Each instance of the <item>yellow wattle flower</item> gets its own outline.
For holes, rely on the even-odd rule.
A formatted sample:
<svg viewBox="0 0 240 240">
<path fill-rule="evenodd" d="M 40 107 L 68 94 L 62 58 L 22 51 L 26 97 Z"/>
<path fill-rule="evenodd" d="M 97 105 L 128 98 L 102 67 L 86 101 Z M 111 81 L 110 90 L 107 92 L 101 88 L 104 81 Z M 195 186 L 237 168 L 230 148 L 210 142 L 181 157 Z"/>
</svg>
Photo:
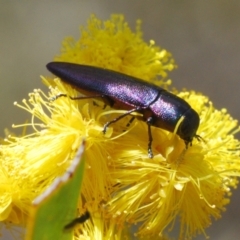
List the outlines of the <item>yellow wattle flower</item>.
<svg viewBox="0 0 240 240">
<path fill-rule="evenodd" d="M 0 219 L 22 225 L 27 217 L 32 200 L 48 187 L 56 177 L 64 173 L 83 139 L 87 140 L 86 151 L 86 167 L 79 205 L 79 213 L 88 208 L 95 224 L 92 226 L 90 221 L 76 228 L 75 239 L 81 239 L 82 235 L 87 239 L 93 236 L 99 236 L 103 239 L 111 238 L 120 239 L 124 230 L 133 224 L 139 227 L 135 235 L 145 238 L 152 236 L 162 236 L 164 232 L 172 228 L 177 218 L 180 217 L 180 239 L 190 238 L 198 233 L 205 233 L 204 229 L 210 225 L 212 218 L 219 218 L 229 200 L 230 187 L 236 187 L 238 183 L 237 178 L 240 174 L 239 141 L 233 137 L 239 130 L 237 121 L 232 119 L 225 109 L 218 111 L 207 98 L 201 94 L 185 91 L 174 93 L 187 101 L 199 114 L 201 121 L 197 134 L 202 137 L 204 141 L 193 140 L 193 145 L 186 150 L 184 141 L 175 134 L 153 126 L 153 159 L 149 159 L 147 153 L 148 136 L 146 123 L 136 120 L 127 128 L 131 116 L 125 118 L 109 127 L 105 135 L 102 132 L 104 124 L 125 111 L 112 109 L 109 107 L 103 108 L 103 103 L 97 99 L 93 101 L 85 100 L 74 101 L 66 97 L 61 97 L 54 101 L 49 100 L 59 93 L 65 93 L 69 96 L 80 96 L 78 91 L 58 79 L 42 78 L 51 89 L 48 96 L 39 89 L 30 94 L 30 99 L 19 106 L 28 111 L 32 117 L 30 125 L 35 130 L 32 134 L 22 137 L 9 137 L 8 144 L 0 146 L 1 167 L 0 182 L 1 199 L 0 204 Z M 155 46 L 152 40 L 149 45 L 143 41 L 139 21 L 135 33 L 130 30 L 122 15 L 113 15 L 110 20 L 103 22 L 94 16 L 90 18 L 87 28 L 81 28 L 81 37 L 77 42 L 70 38 L 63 42 L 62 54 L 55 60 L 87 64 L 111 69 L 150 81 L 160 80 L 157 84 L 166 87 L 170 81 L 166 82 L 167 72 L 176 66 L 167 51 Z"/>
<path fill-rule="evenodd" d="M 124 15 L 112 15 L 109 20 L 103 21 L 97 19 L 95 15 L 92 15 L 88 22 L 87 27 L 80 27 L 81 35 L 79 39 L 75 40 L 71 37 L 66 38 L 63 42 L 61 51 L 61 55 L 57 56 L 54 60 L 59 61 L 63 61 L 81 64 L 96 66 L 113 70 L 149 81 L 157 80 L 162 84 L 170 84 L 170 81 L 166 82 L 160 81 L 166 78 L 168 71 L 172 71 L 176 66 L 174 59 L 172 57 L 171 53 L 155 45 L 155 43 L 152 39 L 148 44 L 142 39 L 141 22 L 139 19 L 136 23 L 136 33 L 132 32 L 128 24 L 124 19 Z"/>
<path fill-rule="evenodd" d="M 115 164 L 114 178 L 119 180 L 119 189 L 108 203 L 109 209 L 112 213 L 120 222 L 124 220 L 131 223 L 141 223 L 141 227 L 138 234 L 142 236 L 159 233 L 173 225 L 177 217 L 180 217 L 180 233 L 181 239 L 190 238 L 210 225 L 212 217 L 216 219 L 220 217 L 222 212 L 229 201 L 230 187 L 236 187 L 238 182 L 235 177 L 239 175 L 239 141 L 233 138 L 233 134 L 240 130 L 237 127 L 237 121 L 233 120 L 226 112 L 226 110 L 219 111 L 210 106 L 206 105 L 207 98 L 193 92 L 182 92 L 178 95 L 181 96 L 195 108 L 200 113 L 201 123 L 198 133 L 204 138 L 205 142 L 195 140 L 192 146 L 186 150 L 183 141 L 177 137 L 174 137 L 172 133 L 166 133 L 167 136 L 163 137 L 163 130 L 155 129 L 153 132 L 153 139 L 158 140 L 153 142 L 154 158 L 150 159 L 139 158 L 137 154 L 135 158 L 129 157 L 116 158 Z M 136 127 L 132 131 L 137 131 L 133 135 L 140 137 L 137 133 L 141 131 Z M 129 138 L 129 134 L 123 137 Z M 147 130 L 141 130 L 143 133 Z"/>
</svg>

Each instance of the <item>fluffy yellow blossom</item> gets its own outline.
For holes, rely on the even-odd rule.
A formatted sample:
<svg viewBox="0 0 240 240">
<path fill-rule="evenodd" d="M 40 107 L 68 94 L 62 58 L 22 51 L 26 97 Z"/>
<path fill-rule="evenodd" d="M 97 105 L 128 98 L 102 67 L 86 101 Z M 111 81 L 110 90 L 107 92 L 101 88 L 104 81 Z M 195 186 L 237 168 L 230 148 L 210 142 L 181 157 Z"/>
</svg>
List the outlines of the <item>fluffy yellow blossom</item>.
<svg viewBox="0 0 240 240">
<path fill-rule="evenodd" d="M 114 219 L 107 219 L 102 215 L 101 217 L 98 213 L 95 217 L 91 217 L 91 221 L 87 221 L 78 228 L 75 232 L 75 239 L 78 240 L 83 240 L 102 239 L 107 240 L 112 239 L 116 240 L 129 239 L 138 239 L 132 235 L 129 225 L 125 225 L 123 228 L 119 228 L 119 227 Z M 168 236 L 164 235 L 162 236 L 156 236 L 152 239 L 152 236 L 147 236 L 140 239 L 142 240 L 149 240 L 154 239 L 163 240 L 171 240 Z"/>
<path fill-rule="evenodd" d="M 77 41 L 70 37 L 66 38 L 62 45 L 61 54 L 54 59 L 57 61 L 63 61 L 96 66 L 113 70 L 146 80 L 159 80 L 167 77 L 167 73 L 176 67 L 174 60 L 169 52 L 155 45 L 155 43 L 152 39 L 148 44 L 142 39 L 141 22 L 139 19 L 136 24 L 136 33 L 132 32 L 125 20 L 123 15 L 112 15 L 110 19 L 105 21 L 96 18 L 96 16 L 92 15 L 89 20 L 86 28 L 81 27 L 81 36 Z"/>
<path fill-rule="evenodd" d="M 211 224 L 211 218 L 219 218 L 225 206 L 229 201 L 230 187 L 236 187 L 237 181 L 235 176 L 239 176 L 239 141 L 233 138 L 233 134 L 238 131 L 237 122 L 230 117 L 225 110 L 219 111 L 213 108 L 212 104 L 204 96 L 191 92 L 182 92 L 178 94 L 192 105 L 198 112 L 201 119 L 201 123 L 198 132 L 204 139 L 204 142 L 195 140 L 192 147 L 190 147 L 186 150 L 182 140 L 170 133 L 157 129 L 153 130 L 153 137 L 156 141 L 153 142 L 154 156 L 153 160 L 142 157 L 137 153 L 133 156 L 126 156 L 127 152 L 122 152 L 121 156 L 115 158 L 115 169 L 113 173 L 114 178 L 118 180 L 118 188 L 108 205 L 114 217 L 119 219 L 119 221 L 126 221 L 130 223 L 142 223 L 138 235 L 146 235 L 160 233 L 165 229 L 173 225 L 177 217 L 180 217 L 181 239 L 190 238 Z M 129 139 L 129 134 L 123 137 L 123 142 L 128 141 L 128 144 L 135 141 L 133 136 L 137 136 L 137 143 L 146 141 L 139 132 L 143 133 L 147 131 L 144 123 L 138 123 L 138 126 L 131 131 L 131 135 L 134 139 Z M 137 129 L 141 124 L 142 130 Z"/>
<path fill-rule="evenodd" d="M 51 184 L 54 179 L 65 171 L 82 141 L 86 138 L 86 167 L 79 205 L 80 214 L 87 208 L 93 218 L 75 229 L 75 239 L 122 239 L 126 230 L 135 225 L 134 235 L 145 239 L 157 236 L 162 239 L 165 232 L 173 228 L 176 221 L 180 221 L 179 239 L 190 238 L 200 233 L 205 234 L 205 228 L 209 226 L 212 220 L 220 217 L 229 201 L 232 187 L 236 187 L 238 183 L 237 178 L 240 174 L 240 143 L 233 135 L 240 130 L 238 124 L 225 110 L 216 110 L 207 97 L 192 91 L 174 92 L 189 103 L 200 115 L 200 125 L 197 133 L 205 140 L 194 139 L 193 144 L 186 149 L 184 141 L 175 134 L 159 128 L 152 127 L 153 141 L 152 147 L 154 158 L 150 159 L 147 154 L 148 137 L 147 124 L 136 119 L 127 128 L 131 115 L 109 126 L 105 135 L 102 131 L 105 123 L 125 112 L 124 111 L 111 109 L 98 100 L 84 100 L 74 101 L 67 97 L 60 97 L 54 101 L 50 100 L 60 92 L 72 97 L 79 96 L 79 92 L 57 78 L 43 78 L 44 82 L 51 87 L 48 96 L 39 89 L 29 95 L 29 100 L 17 105 L 31 113 L 31 121 L 28 125 L 33 127 L 33 133 L 22 137 L 9 137 L 6 144 L 0 146 L 1 173 L 0 178 L 0 220 L 23 224 L 28 216 L 29 207 L 34 199 Z M 64 42 L 62 53 L 56 60 L 93 65 L 111 69 L 150 81 L 166 78 L 167 71 L 172 70 L 175 65 L 168 52 L 155 46 L 153 40 L 147 45 L 143 40 L 138 21 L 135 34 L 130 30 L 122 15 L 114 15 L 110 20 L 103 22 L 94 16 L 90 18 L 87 28 L 82 28 L 80 40 L 69 39 Z M 160 82 L 165 87 L 167 82 Z"/>
</svg>

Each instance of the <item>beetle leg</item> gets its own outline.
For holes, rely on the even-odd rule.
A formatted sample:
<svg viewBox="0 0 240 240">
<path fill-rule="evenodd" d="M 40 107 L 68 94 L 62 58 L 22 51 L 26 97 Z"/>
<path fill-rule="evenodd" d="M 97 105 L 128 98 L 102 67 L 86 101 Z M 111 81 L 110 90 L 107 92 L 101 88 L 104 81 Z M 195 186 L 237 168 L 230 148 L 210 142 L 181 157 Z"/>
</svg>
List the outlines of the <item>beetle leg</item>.
<svg viewBox="0 0 240 240">
<path fill-rule="evenodd" d="M 61 94 L 57 94 L 56 96 L 50 98 L 50 101 L 54 101 L 60 97 L 67 97 L 67 94 L 65 94 L 59 93 Z"/>
<path fill-rule="evenodd" d="M 116 118 L 106 123 L 103 128 L 103 132 L 105 135 L 107 127 L 113 123 L 117 122 L 118 121 L 128 115 L 129 115 L 134 112 L 139 111 L 143 108 L 140 107 L 139 107 L 132 109 L 123 114 Z"/>
<path fill-rule="evenodd" d="M 135 118 L 135 116 L 132 116 L 128 123 L 126 124 L 126 128 L 127 128 L 131 125 Z M 123 130 L 124 133 L 126 130 Z"/>
<path fill-rule="evenodd" d="M 149 158 L 153 158 L 152 147 L 152 141 L 153 141 L 151 129 L 152 121 L 152 117 L 149 117 L 146 122 L 148 126 L 148 135 L 149 139 L 148 146 L 148 154 Z"/>
<path fill-rule="evenodd" d="M 104 105 L 103 109 L 105 109 L 107 105 L 108 105 L 112 107 L 114 105 L 114 101 L 112 99 L 105 95 L 100 95 L 84 96 L 79 96 L 75 97 L 69 96 L 66 94 L 61 93 L 59 94 L 58 94 L 50 99 L 51 101 L 55 101 L 57 99 L 61 97 L 68 97 L 72 100 L 80 100 L 87 99 L 98 98 L 102 98 L 104 101 Z"/>
<path fill-rule="evenodd" d="M 109 97 L 105 95 L 103 95 L 104 104 L 103 109 L 105 109 L 108 104 L 110 107 L 113 107 L 114 103 L 114 101 Z"/>
<path fill-rule="evenodd" d="M 132 117 L 127 124 L 126 127 L 129 127 L 134 120 L 135 118 L 133 115 Z"/>
<path fill-rule="evenodd" d="M 104 101 L 103 109 L 104 109 L 108 106 L 112 107 L 114 105 L 114 101 L 112 99 L 105 95 L 103 95 L 103 103 Z M 99 106 L 94 100 L 93 102 L 95 106 Z"/>
<path fill-rule="evenodd" d="M 77 224 L 81 224 L 83 223 L 90 218 L 90 214 L 87 210 L 84 214 L 79 217 L 72 220 L 71 222 L 64 226 L 64 228 L 65 230 L 70 229 L 76 225 Z"/>
<path fill-rule="evenodd" d="M 68 97 L 72 100 L 80 100 L 84 99 L 97 98 L 103 98 L 107 97 L 104 95 L 100 95 L 86 96 L 81 96 L 73 97 L 69 96 L 66 94 L 60 93 L 50 99 L 53 101 L 59 98 L 60 97 Z"/>
</svg>

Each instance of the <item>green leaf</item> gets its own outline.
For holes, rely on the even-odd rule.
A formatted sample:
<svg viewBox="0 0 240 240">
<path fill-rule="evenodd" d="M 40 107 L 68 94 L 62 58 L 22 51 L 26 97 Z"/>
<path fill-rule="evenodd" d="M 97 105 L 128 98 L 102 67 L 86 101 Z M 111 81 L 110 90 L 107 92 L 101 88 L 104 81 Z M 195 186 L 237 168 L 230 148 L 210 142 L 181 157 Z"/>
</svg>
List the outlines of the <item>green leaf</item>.
<svg viewBox="0 0 240 240">
<path fill-rule="evenodd" d="M 76 155 L 72 162 L 71 166 L 67 170 L 64 175 L 56 179 L 50 187 L 42 194 L 34 200 L 31 213 L 28 220 L 27 229 L 26 240 L 51 240 L 55 239 L 60 240 L 69 240 L 73 238 L 73 229 L 68 230 L 64 230 L 64 227 L 76 217 L 77 207 L 84 171 L 84 160 L 82 157 L 84 150 L 84 143 L 78 150 Z"/>
</svg>

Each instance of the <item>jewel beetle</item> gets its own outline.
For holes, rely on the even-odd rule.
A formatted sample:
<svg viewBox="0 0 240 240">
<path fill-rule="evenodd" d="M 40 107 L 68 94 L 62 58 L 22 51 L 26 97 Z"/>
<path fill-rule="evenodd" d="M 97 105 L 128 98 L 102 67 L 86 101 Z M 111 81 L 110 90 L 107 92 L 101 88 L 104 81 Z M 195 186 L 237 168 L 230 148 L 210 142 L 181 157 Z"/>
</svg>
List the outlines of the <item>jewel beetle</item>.
<svg viewBox="0 0 240 240">
<path fill-rule="evenodd" d="M 176 132 L 178 136 L 184 140 L 187 148 L 190 143 L 190 146 L 194 137 L 199 138 L 201 137 L 196 134 L 199 124 L 199 116 L 197 113 L 186 101 L 156 85 L 134 77 L 110 70 L 92 66 L 63 62 L 49 62 L 46 67 L 49 71 L 67 83 L 72 85 L 80 91 L 83 91 L 86 96 L 85 98 L 101 98 L 113 108 L 126 110 L 127 112 L 112 120 L 106 123 L 103 128 L 103 132 L 105 133 L 108 126 L 115 122 L 132 113 L 137 112 L 141 114 L 140 119 L 146 121 L 148 128 L 148 135 L 149 139 L 148 144 L 148 154 L 151 159 L 153 157 L 152 148 L 152 140 L 151 126 L 153 126 L 164 129 L 171 132 L 174 132 L 177 126 Z M 61 94 L 58 96 L 66 96 L 66 94 Z M 81 99 L 82 97 L 77 98 L 71 98 L 74 99 Z"/>
</svg>

